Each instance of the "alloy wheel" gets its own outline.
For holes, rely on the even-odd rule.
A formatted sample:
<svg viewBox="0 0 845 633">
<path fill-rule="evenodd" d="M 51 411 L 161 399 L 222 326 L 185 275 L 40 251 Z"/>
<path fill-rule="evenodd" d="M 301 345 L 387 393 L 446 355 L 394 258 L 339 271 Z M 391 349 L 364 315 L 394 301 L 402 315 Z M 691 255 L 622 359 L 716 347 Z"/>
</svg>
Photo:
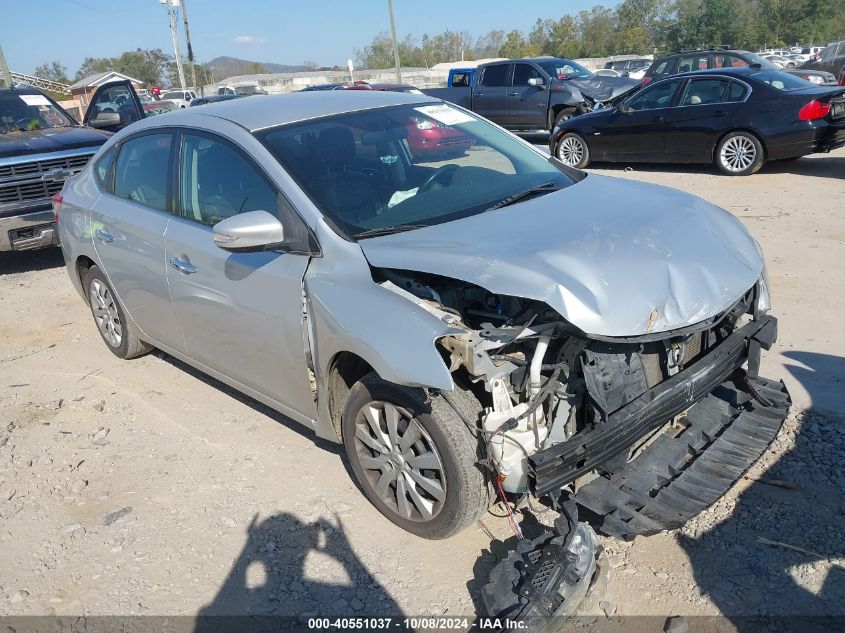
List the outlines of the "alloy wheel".
<svg viewBox="0 0 845 633">
<path fill-rule="evenodd" d="M 107 285 L 95 278 L 91 283 L 89 289 L 89 297 L 93 315 L 101 334 L 108 344 L 116 349 L 122 344 L 123 330 L 116 304 Z"/>
<path fill-rule="evenodd" d="M 570 136 L 563 139 L 558 148 L 558 158 L 565 164 L 573 167 L 578 165 L 584 158 L 585 149 L 581 140 L 574 136 Z"/>
<path fill-rule="evenodd" d="M 757 158 L 757 150 L 755 144 L 749 137 L 743 135 L 740 135 L 729 138 L 723 145 L 720 151 L 720 159 L 725 168 L 732 172 L 741 172 L 746 170 L 754 163 Z"/>
<path fill-rule="evenodd" d="M 385 401 L 371 401 L 360 410 L 356 418 L 354 440 L 356 456 L 364 472 L 366 480 L 381 501 L 393 512 L 403 519 L 418 522 L 426 522 L 435 518 L 441 511 L 446 500 L 447 486 L 444 467 L 434 442 L 418 421 L 404 409 Z"/>
</svg>

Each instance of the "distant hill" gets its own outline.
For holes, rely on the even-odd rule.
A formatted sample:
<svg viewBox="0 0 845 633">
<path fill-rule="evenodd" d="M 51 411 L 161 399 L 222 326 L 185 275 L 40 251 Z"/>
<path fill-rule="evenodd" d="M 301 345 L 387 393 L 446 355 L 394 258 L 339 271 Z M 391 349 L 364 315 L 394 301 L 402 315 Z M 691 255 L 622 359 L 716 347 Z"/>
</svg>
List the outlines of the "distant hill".
<svg viewBox="0 0 845 633">
<path fill-rule="evenodd" d="M 214 67 L 214 78 L 219 81 L 232 76 L 263 73 L 272 73 L 295 72 L 304 70 L 304 66 L 251 61 L 227 56 L 221 56 L 211 60 L 208 65 Z"/>
</svg>

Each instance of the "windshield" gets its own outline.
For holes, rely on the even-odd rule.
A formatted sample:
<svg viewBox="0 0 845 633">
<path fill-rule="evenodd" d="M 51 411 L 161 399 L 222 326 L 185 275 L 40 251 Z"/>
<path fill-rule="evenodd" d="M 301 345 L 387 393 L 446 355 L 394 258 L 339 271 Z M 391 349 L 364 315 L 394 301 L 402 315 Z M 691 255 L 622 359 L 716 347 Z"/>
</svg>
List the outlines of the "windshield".
<svg viewBox="0 0 845 633">
<path fill-rule="evenodd" d="M 175 100 L 183 100 L 185 96 L 185 93 L 179 92 L 167 92 L 161 96 L 161 99 L 166 100 L 174 99 Z"/>
<path fill-rule="evenodd" d="M 234 89 L 236 94 L 239 95 L 245 96 L 261 94 L 265 94 L 265 91 L 255 86 L 241 86 Z"/>
<path fill-rule="evenodd" d="M 754 77 L 759 80 L 778 90 L 787 92 L 806 89 L 810 87 L 810 82 L 792 74 L 776 70 L 755 73 Z"/>
<path fill-rule="evenodd" d="M 51 128 L 72 126 L 76 124 L 60 109 L 45 96 L 40 94 L 25 94 L 6 92 L 0 96 L 0 133 L 7 133 L 19 131 L 33 131 Z"/>
<path fill-rule="evenodd" d="M 537 61 L 538 65 L 548 74 L 559 79 L 582 78 L 589 78 L 595 75 L 591 71 L 570 60 L 558 59 L 553 60 Z"/>
<path fill-rule="evenodd" d="M 437 103 L 414 106 L 399 106 L 368 110 L 279 127 L 259 133 L 259 138 L 299 184 L 334 227 L 349 237 L 364 237 L 363 233 L 391 232 L 447 222 L 566 187 L 583 177 L 580 172 L 566 169 L 485 121 L 447 104 Z"/>
</svg>

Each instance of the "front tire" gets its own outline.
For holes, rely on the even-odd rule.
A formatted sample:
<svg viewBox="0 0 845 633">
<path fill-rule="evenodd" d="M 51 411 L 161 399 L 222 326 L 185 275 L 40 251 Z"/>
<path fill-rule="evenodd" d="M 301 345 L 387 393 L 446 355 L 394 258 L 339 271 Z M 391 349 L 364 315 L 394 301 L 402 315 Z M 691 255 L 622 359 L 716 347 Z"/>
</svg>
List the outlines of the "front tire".
<svg viewBox="0 0 845 633">
<path fill-rule="evenodd" d="M 461 419 L 440 395 L 430 396 L 422 389 L 405 387 L 388 382 L 371 372 L 351 387 L 342 415 L 341 424 L 344 447 L 354 475 L 366 497 L 386 518 L 407 531 L 426 539 L 442 539 L 454 535 L 476 521 L 488 507 L 489 501 L 485 478 L 478 465 L 478 443 Z"/>
<path fill-rule="evenodd" d="M 145 354 L 153 350 L 152 346 L 141 340 L 135 335 L 113 290 L 100 269 L 94 264 L 85 274 L 82 281 L 94 319 L 101 337 L 110 351 L 122 359 L 131 359 Z"/>
<path fill-rule="evenodd" d="M 567 133 L 559 139 L 555 151 L 557 158 L 567 166 L 578 168 L 585 168 L 590 162 L 590 152 L 587 144 L 583 137 L 575 133 Z"/>
<path fill-rule="evenodd" d="M 758 138 L 749 132 L 737 131 L 728 134 L 721 140 L 716 149 L 715 156 L 716 165 L 724 174 L 734 176 L 746 176 L 758 172 L 765 162 L 764 148 Z"/>
</svg>

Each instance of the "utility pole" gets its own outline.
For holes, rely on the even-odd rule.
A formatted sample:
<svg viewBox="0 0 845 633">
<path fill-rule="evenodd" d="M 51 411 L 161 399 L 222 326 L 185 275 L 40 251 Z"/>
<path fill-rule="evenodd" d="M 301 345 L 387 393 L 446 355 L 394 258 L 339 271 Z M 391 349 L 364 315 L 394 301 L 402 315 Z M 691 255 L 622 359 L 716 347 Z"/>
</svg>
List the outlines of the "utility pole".
<svg viewBox="0 0 845 633">
<path fill-rule="evenodd" d="M 186 89 L 186 83 L 182 64 L 181 53 L 179 47 L 178 38 L 176 13 L 174 10 L 174 4 L 178 5 L 179 0 L 160 0 L 160 4 L 165 4 L 167 7 L 172 38 L 174 47 L 175 57 L 179 77 L 182 91 Z"/>
<path fill-rule="evenodd" d="M 12 76 L 8 66 L 1 45 L 0 48 L 0 78 L 3 82 L 6 88 L 12 88 L 13 86 Z"/>
<path fill-rule="evenodd" d="M 400 60 L 398 44 L 396 33 L 396 31 L 392 0 L 388 0 L 388 6 L 392 39 L 394 59 L 396 71 L 397 82 L 402 83 Z"/>
<path fill-rule="evenodd" d="M 195 67 L 195 61 L 190 38 L 189 27 L 186 5 L 186 0 L 181 0 L 181 6 L 188 56 L 188 60 L 191 65 L 191 72 L 192 86 L 195 90 L 197 87 L 197 83 Z"/>
</svg>

